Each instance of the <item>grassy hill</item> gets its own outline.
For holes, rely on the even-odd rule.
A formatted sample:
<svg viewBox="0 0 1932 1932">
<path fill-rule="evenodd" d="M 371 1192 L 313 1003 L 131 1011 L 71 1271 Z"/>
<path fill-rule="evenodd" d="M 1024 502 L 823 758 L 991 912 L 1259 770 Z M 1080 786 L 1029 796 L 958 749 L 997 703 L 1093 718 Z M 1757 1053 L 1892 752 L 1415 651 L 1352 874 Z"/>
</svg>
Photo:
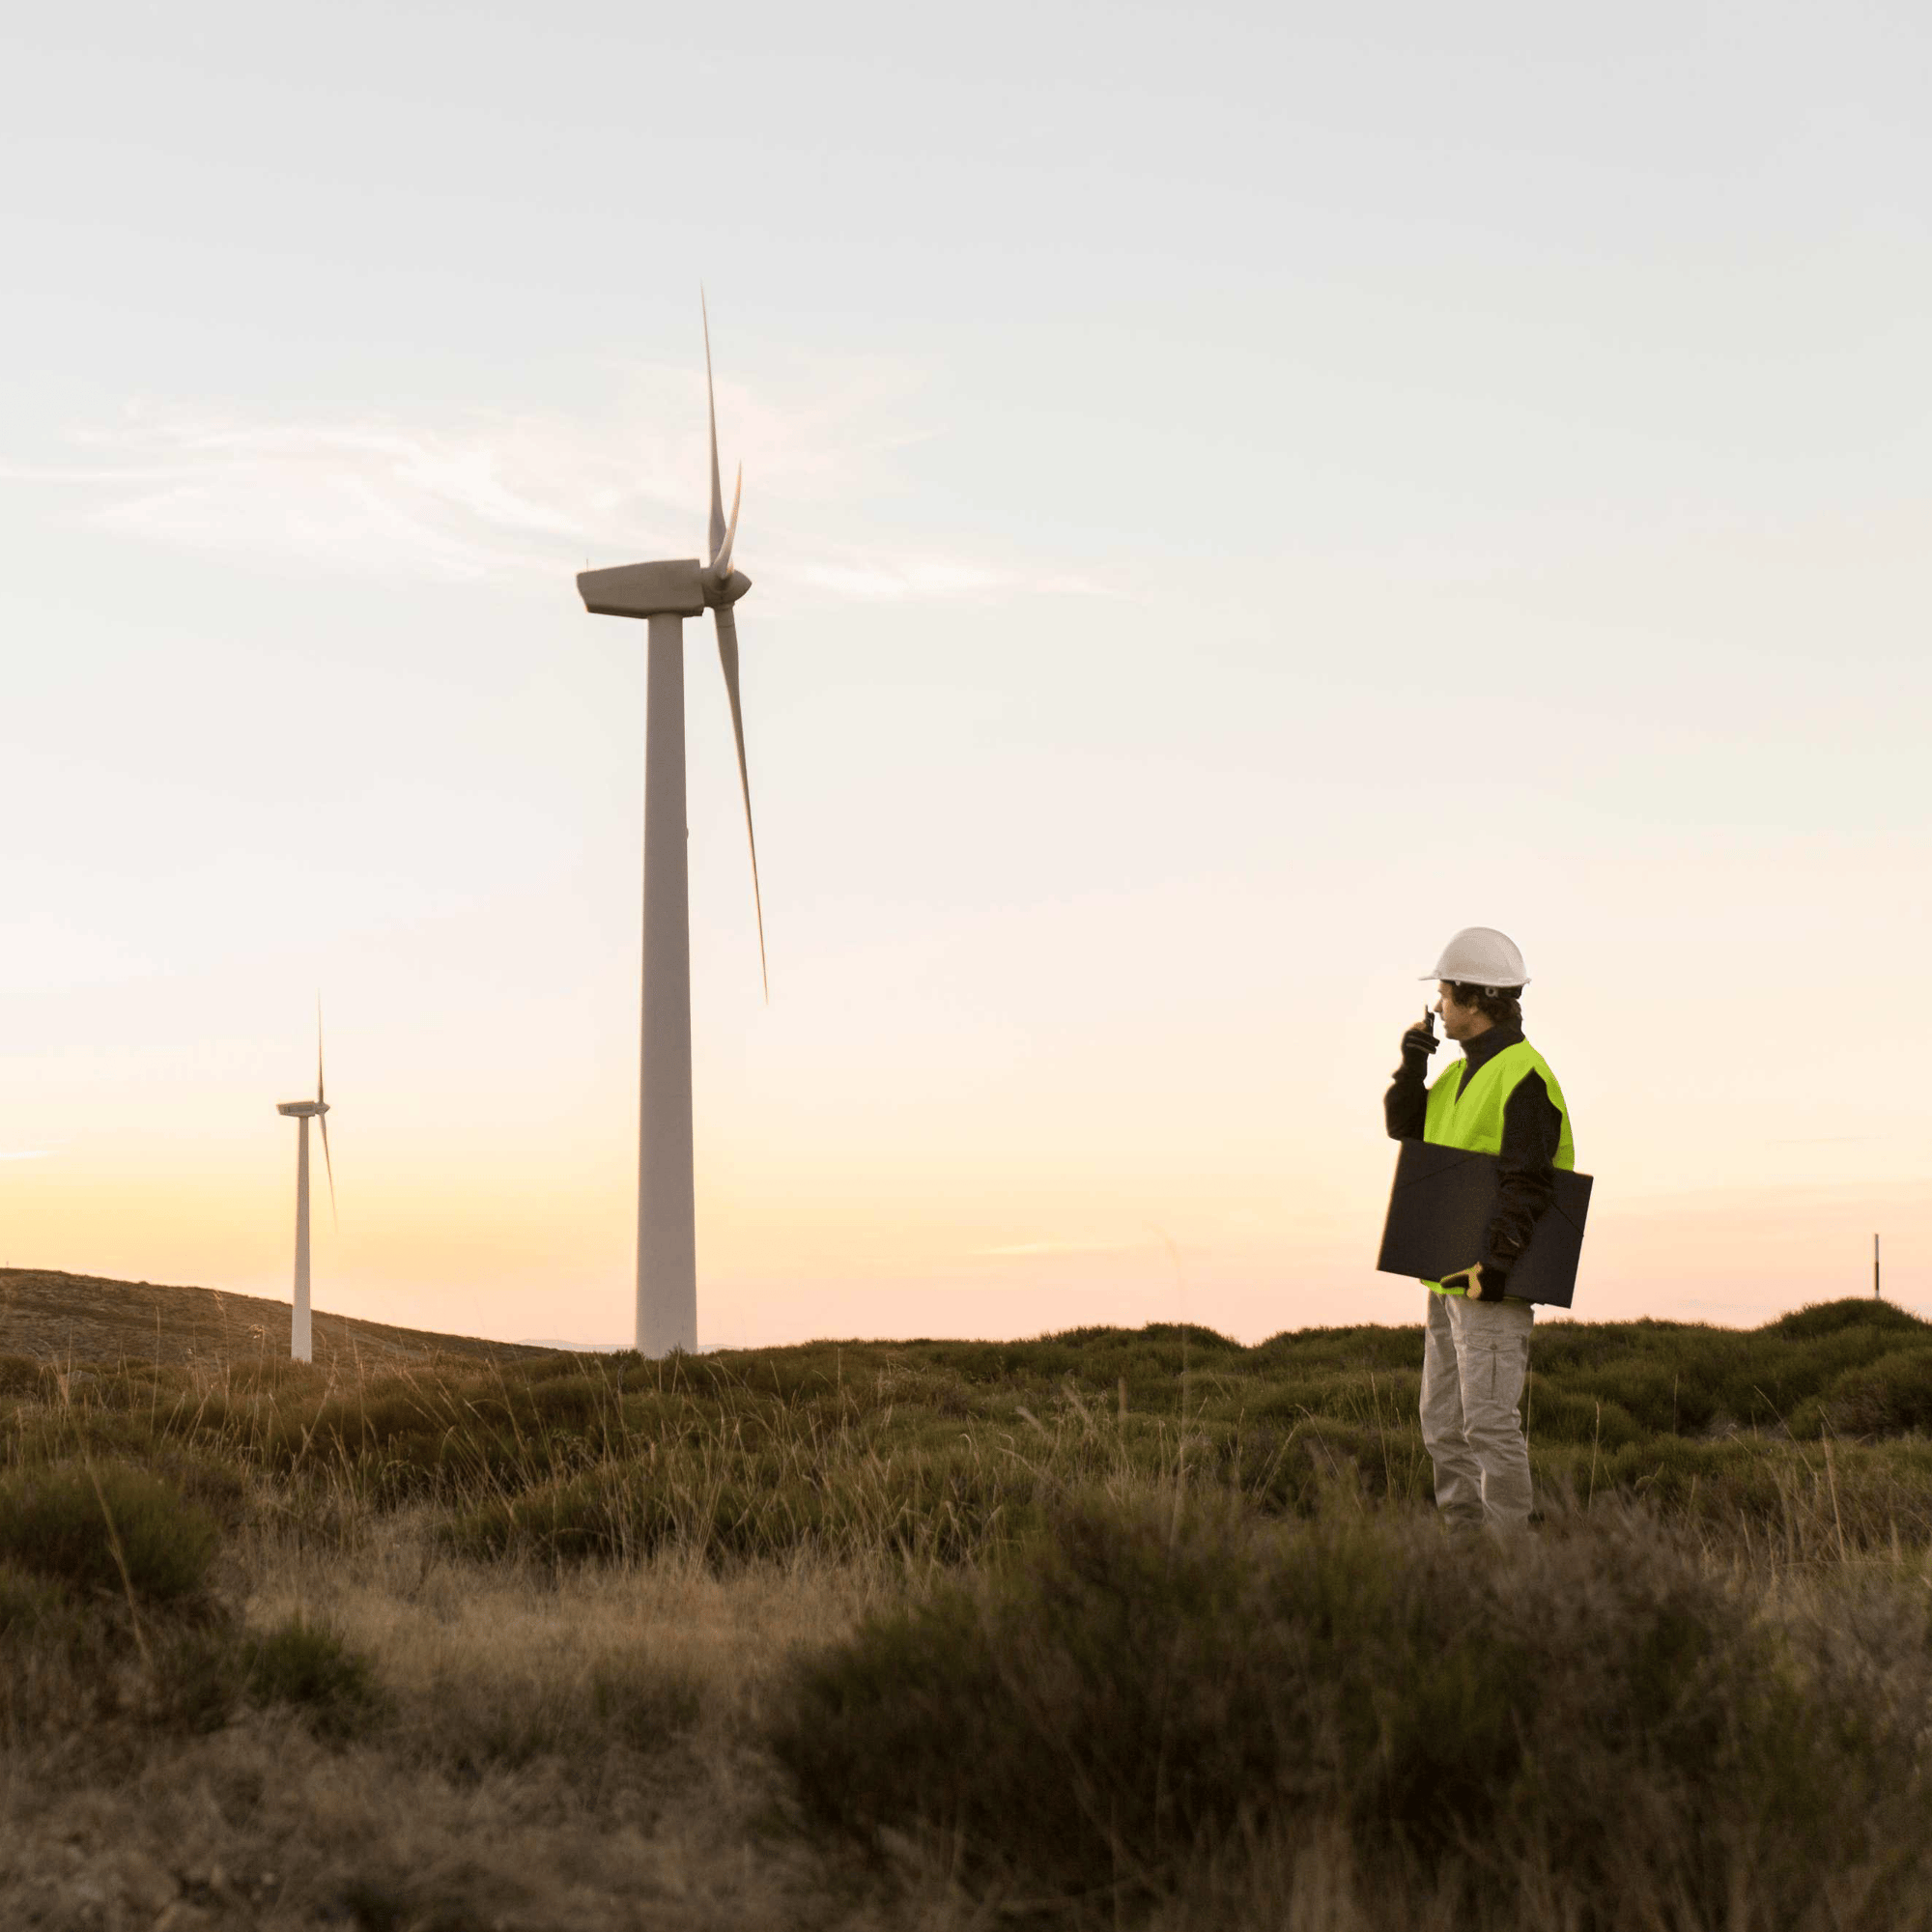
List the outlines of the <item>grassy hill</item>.
<svg viewBox="0 0 1932 1932">
<path fill-rule="evenodd" d="M 1552 1324 L 1538 1336 L 1526 1403 L 1541 1531 L 1514 1550 L 1450 1541 L 1434 1521 L 1415 1415 L 1421 1332 L 1372 1326 L 1291 1332 L 1248 1349 L 1199 1327 L 1093 1328 L 1011 1343 L 838 1342 L 676 1358 L 547 1353 L 346 1324 L 325 1362 L 291 1365 L 239 1297 L 206 1299 L 192 1357 L 154 1360 L 153 1322 L 199 1293 L 31 1276 L 42 1313 L 1 1331 L 0 1389 L 0 1923 L 608 1932 L 629 1927 L 960 1931 L 998 1922 L 1186 1932 L 1766 1928 L 1881 1932 L 1932 1920 L 1932 1325 L 1882 1302 L 1831 1302 L 1747 1332 L 1662 1322 Z M 86 1370 L 49 1328 L 78 1301 L 115 1311 Z"/>
<path fill-rule="evenodd" d="M 129 1360 L 211 1366 L 288 1358 L 292 1317 L 289 1302 L 205 1289 L 118 1281 L 56 1271 L 0 1268 L 0 1352 L 53 1362 L 107 1364 Z M 486 1360 L 511 1359 L 548 1352 L 543 1350 L 410 1329 L 317 1311 L 311 1317 L 312 1349 L 317 1364 L 342 1374 L 445 1356 Z"/>
</svg>

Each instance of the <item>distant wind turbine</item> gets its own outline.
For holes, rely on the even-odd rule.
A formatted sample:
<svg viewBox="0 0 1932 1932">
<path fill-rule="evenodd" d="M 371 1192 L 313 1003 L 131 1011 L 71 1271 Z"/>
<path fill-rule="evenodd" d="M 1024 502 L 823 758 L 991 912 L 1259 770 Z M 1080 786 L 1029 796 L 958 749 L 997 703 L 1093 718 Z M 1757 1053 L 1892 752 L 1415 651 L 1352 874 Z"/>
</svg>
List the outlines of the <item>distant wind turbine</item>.
<svg viewBox="0 0 1932 1932">
<path fill-rule="evenodd" d="M 335 1200 L 326 1117 L 329 1109 L 325 1099 L 322 1019 L 318 1006 L 318 1052 L 317 1092 L 314 1099 L 278 1103 L 276 1112 L 299 1121 L 298 1167 L 296 1249 L 291 1339 L 291 1359 L 303 1362 L 312 1361 L 310 1268 L 309 1155 L 309 1123 L 312 1118 L 320 1126 L 333 1215 Z"/>
<path fill-rule="evenodd" d="M 651 1357 L 696 1348 L 688 879 L 682 622 L 711 608 L 730 711 L 751 851 L 762 977 L 769 987 L 740 696 L 738 644 L 733 608 L 752 584 L 731 563 L 742 490 L 741 466 L 728 523 L 723 505 L 708 324 L 703 312 L 710 445 L 709 560 L 678 559 L 583 571 L 576 581 L 588 612 L 647 620 L 644 864 L 636 1347 Z"/>
</svg>

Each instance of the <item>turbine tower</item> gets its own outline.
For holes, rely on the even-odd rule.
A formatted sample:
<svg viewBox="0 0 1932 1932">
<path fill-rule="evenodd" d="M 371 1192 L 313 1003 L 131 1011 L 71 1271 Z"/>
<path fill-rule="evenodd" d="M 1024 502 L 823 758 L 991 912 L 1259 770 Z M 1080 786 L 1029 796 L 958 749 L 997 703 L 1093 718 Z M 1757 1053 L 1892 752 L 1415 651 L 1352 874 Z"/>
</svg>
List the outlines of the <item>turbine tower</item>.
<svg viewBox="0 0 1932 1932">
<path fill-rule="evenodd" d="M 326 1118 L 329 1110 L 325 1098 L 321 1013 L 318 1008 L 318 1058 L 316 1098 L 276 1104 L 278 1114 L 298 1119 L 296 1246 L 291 1338 L 291 1359 L 303 1362 L 312 1361 L 310 1273 L 309 1150 L 309 1123 L 312 1119 L 319 1123 L 328 1179 L 332 1213 L 335 1201 Z"/>
<path fill-rule="evenodd" d="M 711 609 L 729 705 L 750 841 L 761 967 L 767 998 L 769 990 L 740 697 L 738 646 L 733 607 L 752 584 L 731 563 L 742 488 L 741 466 L 728 523 L 723 505 L 707 314 L 703 313 L 710 443 L 710 512 L 707 563 L 694 557 L 582 571 L 576 580 L 587 611 L 647 621 L 644 850 L 636 1346 L 647 1357 L 696 1350 L 696 1325 L 684 695 L 682 621 Z"/>
</svg>

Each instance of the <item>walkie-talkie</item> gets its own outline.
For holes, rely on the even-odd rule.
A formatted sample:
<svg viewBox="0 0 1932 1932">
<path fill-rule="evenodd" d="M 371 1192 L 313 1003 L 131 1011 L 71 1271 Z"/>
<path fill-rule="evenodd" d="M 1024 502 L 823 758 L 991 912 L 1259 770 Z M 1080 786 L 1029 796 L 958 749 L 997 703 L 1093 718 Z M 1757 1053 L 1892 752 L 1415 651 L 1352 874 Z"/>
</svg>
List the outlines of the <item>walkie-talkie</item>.
<svg viewBox="0 0 1932 1932">
<path fill-rule="evenodd" d="M 1439 1043 L 1436 1036 L 1435 1023 L 1435 1015 L 1432 1009 L 1426 1008 L 1422 1021 L 1408 1030 L 1405 1039 L 1416 1041 L 1425 1058 L 1432 1056 L 1436 1050 Z"/>
</svg>

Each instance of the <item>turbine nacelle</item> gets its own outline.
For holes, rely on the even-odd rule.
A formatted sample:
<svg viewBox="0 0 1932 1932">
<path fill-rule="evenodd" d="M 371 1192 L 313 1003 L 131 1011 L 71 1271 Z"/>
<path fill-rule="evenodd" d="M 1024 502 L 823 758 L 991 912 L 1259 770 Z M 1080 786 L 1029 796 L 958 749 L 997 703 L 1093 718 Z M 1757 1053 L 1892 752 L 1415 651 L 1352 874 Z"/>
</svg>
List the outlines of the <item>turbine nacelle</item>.
<svg viewBox="0 0 1932 1932">
<path fill-rule="evenodd" d="M 698 616 L 706 607 L 702 579 L 704 570 L 696 558 L 622 565 L 581 572 L 576 581 L 588 612 L 644 619 L 654 615 Z"/>
<path fill-rule="evenodd" d="M 277 1111 L 281 1116 L 303 1118 L 318 1118 L 329 1111 L 327 1104 L 318 1099 L 284 1103 L 277 1103 Z"/>
<path fill-rule="evenodd" d="M 742 571 L 731 569 L 722 577 L 716 569 L 692 558 L 623 565 L 581 572 L 576 581 L 589 613 L 644 619 L 654 615 L 696 616 L 706 609 L 726 609 L 747 594 L 753 582 Z"/>
</svg>

